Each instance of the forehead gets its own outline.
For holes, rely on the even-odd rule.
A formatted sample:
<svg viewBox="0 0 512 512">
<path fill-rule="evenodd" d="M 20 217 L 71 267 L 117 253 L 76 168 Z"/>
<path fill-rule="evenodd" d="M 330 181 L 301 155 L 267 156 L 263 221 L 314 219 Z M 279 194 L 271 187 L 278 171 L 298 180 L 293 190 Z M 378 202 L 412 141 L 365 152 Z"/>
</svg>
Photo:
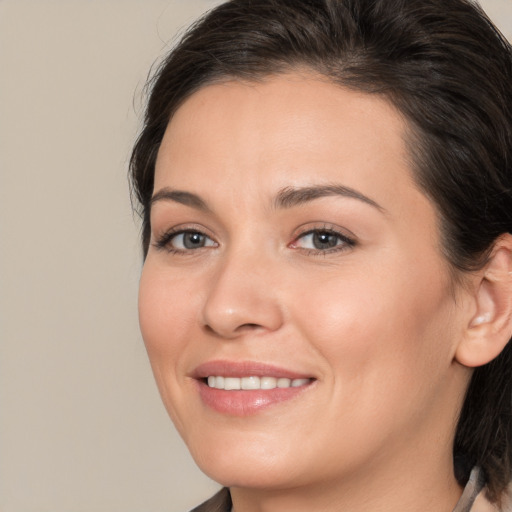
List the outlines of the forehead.
<svg viewBox="0 0 512 512">
<path fill-rule="evenodd" d="M 233 81 L 205 86 L 187 99 L 171 119 L 160 148 L 156 164 L 155 191 L 164 186 L 193 187 L 196 191 L 210 194 L 211 179 L 241 189 L 245 186 L 273 189 L 296 185 L 301 186 L 310 182 L 341 182 L 346 186 L 372 189 L 379 183 L 386 186 L 380 191 L 394 195 L 400 187 L 414 187 L 405 140 L 407 125 L 397 109 L 380 96 L 353 91 L 311 75 L 287 74 L 272 77 L 258 83 Z"/>
</svg>

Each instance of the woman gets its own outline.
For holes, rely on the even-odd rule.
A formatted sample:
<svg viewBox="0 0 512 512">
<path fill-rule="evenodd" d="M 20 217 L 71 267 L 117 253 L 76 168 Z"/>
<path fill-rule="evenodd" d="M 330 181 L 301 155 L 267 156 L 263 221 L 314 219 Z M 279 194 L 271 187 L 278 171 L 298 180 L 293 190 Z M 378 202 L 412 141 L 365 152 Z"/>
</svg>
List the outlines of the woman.
<svg viewBox="0 0 512 512">
<path fill-rule="evenodd" d="M 141 206 L 145 262 L 140 285 L 140 324 L 155 377 L 166 408 L 200 468 L 226 488 L 196 510 L 273 511 L 461 511 L 510 510 L 506 489 L 511 479 L 512 441 L 512 205 L 512 50 L 478 7 L 466 0 L 235 0 L 219 6 L 196 24 L 164 61 L 153 82 L 144 127 L 132 155 L 132 187 Z"/>
</svg>

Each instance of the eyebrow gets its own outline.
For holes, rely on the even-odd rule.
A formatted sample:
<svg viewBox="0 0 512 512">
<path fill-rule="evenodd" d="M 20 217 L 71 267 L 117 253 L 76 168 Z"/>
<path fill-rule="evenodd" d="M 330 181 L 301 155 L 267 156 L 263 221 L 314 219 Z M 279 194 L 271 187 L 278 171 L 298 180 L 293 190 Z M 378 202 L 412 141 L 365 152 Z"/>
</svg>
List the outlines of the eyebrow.
<svg viewBox="0 0 512 512">
<path fill-rule="evenodd" d="M 354 189 L 342 185 L 334 184 L 329 185 L 321 185 L 301 187 L 285 187 L 278 192 L 273 202 L 274 209 L 285 209 L 294 207 L 323 197 L 338 196 L 360 200 L 382 212 L 386 210 L 375 201 Z M 197 195 L 186 191 L 174 190 L 168 187 L 164 187 L 154 194 L 150 201 L 150 208 L 156 203 L 162 201 L 170 201 L 175 202 L 206 212 L 211 212 L 211 210 L 203 199 Z"/>
<path fill-rule="evenodd" d="M 195 194 L 184 191 L 174 190 L 167 187 L 164 187 L 153 195 L 150 201 L 150 208 L 156 203 L 160 201 L 173 201 L 202 211 L 209 212 L 210 210 L 205 201 Z"/>
<path fill-rule="evenodd" d="M 324 185 L 300 187 L 287 187 L 279 191 L 274 201 L 274 208 L 291 208 L 319 198 L 333 196 L 340 196 L 359 200 L 373 207 L 382 212 L 386 210 L 375 201 L 354 189 L 342 185 L 334 184 Z"/>
</svg>

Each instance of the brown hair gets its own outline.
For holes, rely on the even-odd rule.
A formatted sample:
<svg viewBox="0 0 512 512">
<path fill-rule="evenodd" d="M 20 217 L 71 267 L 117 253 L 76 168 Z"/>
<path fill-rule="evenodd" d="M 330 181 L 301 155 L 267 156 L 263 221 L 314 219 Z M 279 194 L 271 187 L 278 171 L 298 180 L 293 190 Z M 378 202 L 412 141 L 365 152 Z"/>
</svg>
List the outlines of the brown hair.
<svg viewBox="0 0 512 512">
<path fill-rule="evenodd" d="M 149 210 L 156 156 L 169 120 L 183 101 L 200 88 L 215 81 L 231 79 L 259 80 L 269 75 L 306 67 L 343 86 L 385 97 L 408 118 L 410 131 L 409 144 L 417 183 L 436 206 L 439 213 L 444 252 L 454 271 L 463 272 L 480 267 L 497 237 L 512 230 L 512 48 L 478 6 L 469 0 L 232 0 L 214 9 L 194 25 L 163 62 L 152 81 L 143 129 L 134 148 L 131 160 L 131 181 L 134 194 L 141 206 L 143 252 L 147 252 L 150 237 Z M 454 445 L 458 480 L 464 485 L 472 465 L 478 465 L 485 471 L 490 499 L 497 501 L 512 477 L 512 346 L 510 342 L 500 356 L 474 372 L 456 430 Z"/>
</svg>

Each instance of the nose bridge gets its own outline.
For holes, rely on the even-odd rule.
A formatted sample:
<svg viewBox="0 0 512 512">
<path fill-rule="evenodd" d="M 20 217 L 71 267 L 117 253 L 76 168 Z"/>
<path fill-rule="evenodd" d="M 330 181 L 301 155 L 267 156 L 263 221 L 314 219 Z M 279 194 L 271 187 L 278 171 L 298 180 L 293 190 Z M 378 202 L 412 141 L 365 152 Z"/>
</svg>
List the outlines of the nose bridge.
<svg viewBox="0 0 512 512">
<path fill-rule="evenodd" d="M 282 312 L 275 289 L 271 284 L 273 269 L 272 258 L 263 251 L 250 250 L 249 244 L 241 244 L 237 247 L 233 247 L 220 256 L 215 274 L 212 278 L 204 304 L 203 315 L 203 321 L 206 326 L 217 334 L 225 338 L 235 338 L 248 330 L 271 331 L 278 329 L 282 322 Z"/>
</svg>

